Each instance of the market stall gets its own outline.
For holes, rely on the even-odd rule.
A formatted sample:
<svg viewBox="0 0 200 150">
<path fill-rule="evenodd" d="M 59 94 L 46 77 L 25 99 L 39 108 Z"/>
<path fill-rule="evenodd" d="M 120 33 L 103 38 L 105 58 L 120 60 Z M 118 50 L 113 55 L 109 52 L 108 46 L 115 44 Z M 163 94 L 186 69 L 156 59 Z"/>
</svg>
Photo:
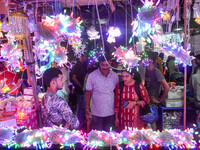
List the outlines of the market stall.
<svg viewBox="0 0 200 150">
<path fill-rule="evenodd" d="M 187 46 L 189 42 L 189 23 L 190 17 L 188 13 L 191 2 L 184 0 L 184 26 L 185 24 L 184 33 L 171 33 L 172 24 L 177 22 L 177 27 L 180 19 L 179 12 L 179 0 L 175 0 L 175 5 L 169 0 L 159 5 L 160 1 L 155 2 L 151 1 L 141 1 L 142 6 L 137 11 L 135 19 L 133 19 L 133 2 L 126 1 L 125 8 L 130 4 L 131 16 L 130 33 L 128 33 L 128 12 L 125 13 L 125 24 L 124 29 L 120 29 L 116 24 L 114 19 L 114 24 L 104 26 L 100 14 L 99 6 L 102 4 L 109 5 L 110 12 L 114 12 L 120 3 L 114 4 L 112 0 L 106 1 L 99 0 L 92 3 L 88 1 L 81 3 L 83 1 L 64 1 L 46 2 L 30 1 L 17 3 L 22 9 L 8 13 L 4 6 L 10 7 L 12 3 L 6 5 L 4 1 L 0 1 L 0 5 L 4 5 L 0 11 L 6 15 L 2 16 L 0 27 L 2 40 L 8 40 L 1 46 L 1 58 L 7 61 L 8 69 L 11 72 L 15 72 L 27 70 L 29 84 L 32 86 L 20 96 L 13 97 L 7 94 L 6 88 L 14 79 L 8 83 L 2 82 L 1 89 L 5 91 L 1 98 L 0 105 L 0 123 L 2 127 L 0 130 L 1 139 L 0 143 L 6 147 L 50 148 L 53 145 L 58 145 L 62 147 L 75 147 L 79 144 L 82 149 L 104 147 L 129 148 L 159 149 L 164 147 L 169 149 L 178 148 L 194 148 L 199 145 L 194 140 L 195 135 L 197 135 L 193 129 L 186 129 L 186 66 L 191 64 L 191 59 Z M 89 46 L 92 46 L 89 57 L 90 63 L 96 62 L 99 56 L 104 56 L 105 53 L 112 53 L 113 59 L 128 69 L 138 66 L 140 60 L 144 66 L 149 64 L 146 56 L 141 54 L 148 46 L 156 52 L 162 52 L 169 56 L 176 57 L 177 63 L 181 63 L 185 67 L 184 78 L 184 86 L 180 86 L 172 87 L 164 103 L 164 107 L 160 106 L 163 132 L 156 132 L 149 129 L 145 129 L 141 130 L 133 129 L 124 130 L 120 133 L 110 132 L 92 131 L 87 134 L 81 131 L 69 130 L 57 127 L 37 129 L 41 127 L 40 102 L 43 94 L 38 94 L 37 80 L 41 79 L 45 70 L 51 67 L 53 62 L 60 68 L 70 62 L 68 53 L 72 50 L 74 58 L 79 58 Z M 81 17 L 76 14 L 75 8 L 85 4 L 88 5 L 94 5 L 92 12 L 92 20 L 96 20 L 87 29 L 81 26 L 87 24 Z M 105 52 L 105 42 L 114 47 L 112 52 Z M 74 8 L 69 14 L 67 8 L 59 9 L 66 6 Z M 118 42 L 122 34 L 125 38 L 125 42 Z M 39 8 L 46 9 L 47 12 L 38 12 Z M 101 47 L 96 47 L 96 42 L 99 40 Z M 19 128 L 23 126 L 28 129 L 22 129 L 18 132 Z M 163 24 L 166 24 L 166 29 L 164 34 Z M 184 130 L 182 131 L 177 129 L 171 130 L 166 129 L 178 128 Z M 5 128 L 8 126 L 13 126 L 16 128 Z M 111 66 L 112 69 L 121 70 L 112 66 Z M 180 43 L 184 41 L 184 48 Z M 49 7 L 53 8 L 48 12 Z M 40 85 L 39 89 L 44 87 Z M 22 79 L 19 82 L 21 85 Z"/>
</svg>

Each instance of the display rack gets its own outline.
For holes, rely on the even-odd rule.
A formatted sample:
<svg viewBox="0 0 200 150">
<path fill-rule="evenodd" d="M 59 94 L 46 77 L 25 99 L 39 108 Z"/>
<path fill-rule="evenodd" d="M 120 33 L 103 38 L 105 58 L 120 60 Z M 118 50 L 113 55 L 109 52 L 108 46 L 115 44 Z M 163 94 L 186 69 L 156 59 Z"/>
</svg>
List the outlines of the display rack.
<svg viewBox="0 0 200 150">
<path fill-rule="evenodd" d="M 169 107 L 159 106 L 159 109 L 158 109 L 160 116 L 159 114 L 160 126 L 159 128 L 162 130 L 169 129 L 173 129 L 175 128 L 183 130 L 183 107 Z"/>
</svg>

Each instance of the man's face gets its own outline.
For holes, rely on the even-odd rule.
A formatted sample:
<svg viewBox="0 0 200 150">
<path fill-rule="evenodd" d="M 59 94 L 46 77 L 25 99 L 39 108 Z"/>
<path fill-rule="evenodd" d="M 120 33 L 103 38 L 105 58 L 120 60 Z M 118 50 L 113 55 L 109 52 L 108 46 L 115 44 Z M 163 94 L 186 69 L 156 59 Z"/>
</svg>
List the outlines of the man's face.
<svg viewBox="0 0 200 150">
<path fill-rule="evenodd" d="M 146 67 L 147 70 L 150 71 L 151 71 L 153 67 L 154 67 L 153 62 L 152 60 L 149 60 L 148 65 Z"/>
<path fill-rule="evenodd" d="M 63 79 L 63 75 L 61 74 L 59 74 L 58 78 L 55 79 L 56 83 L 56 88 L 57 90 L 61 90 L 63 87 L 64 82 Z"/>
<path fill-rule="evenodd" d="M 82 61 L 85 62 L 86 62 L 87 58 L 87 56 L 85 54 L 81 56 Z"/>
<path fill-rule="evenodd" d="M 101 72 L 106 73 L 108 73 L 110 71 L 110 67 L 107 63 L 106 61 L 104 61 L 100 63 L 100 68 Z M 111 62 L 109 61 L 108 61 L 109 64 Z"/>
</svg>

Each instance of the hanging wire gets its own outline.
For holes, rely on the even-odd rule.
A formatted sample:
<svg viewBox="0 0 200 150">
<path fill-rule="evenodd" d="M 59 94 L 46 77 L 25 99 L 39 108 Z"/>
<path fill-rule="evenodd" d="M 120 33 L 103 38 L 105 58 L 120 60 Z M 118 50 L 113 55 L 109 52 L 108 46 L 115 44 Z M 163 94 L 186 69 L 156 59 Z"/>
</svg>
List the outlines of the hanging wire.
<svg viewBox="0 0 200 150">
<path fill-rule="evenodd" d="M 96 10 L 99 23 L 100 32 L 101 36 L 102 44 L 103 53 L 104 55 L 103 55 L 106 61 L 110 68 L 117 70 L 127 70 L 127 68 L 121 69 L 116 68 L 110 65 L 109 62 L 108 63 L 106 56 L 105 58 L 105 48 L 104 39 L 103 35 L 102 28 L 100 21 L 99 10 L 98 9 L 97 0 L 95 0 L 96 4 Z"/>
<path fill-rule="evenodd" d="M 35 22 L 36 24 L 38 20 L 37 15 L 38 4 L 38 0 L 36 0 L 36 4 L 35 15 Z"/>
</svg>

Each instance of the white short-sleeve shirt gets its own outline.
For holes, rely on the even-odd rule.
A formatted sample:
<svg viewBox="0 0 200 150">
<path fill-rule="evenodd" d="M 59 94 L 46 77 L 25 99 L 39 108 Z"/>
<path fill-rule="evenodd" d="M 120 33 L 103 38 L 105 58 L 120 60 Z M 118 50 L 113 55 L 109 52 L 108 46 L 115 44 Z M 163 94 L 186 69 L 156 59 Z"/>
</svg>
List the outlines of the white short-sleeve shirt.
<svg viewBox="0 0 200 150">
<path fill-rule="evenodd" d="M 115 72 L 111 71 L 110 72 L 106 78 L 99 70 L 99 68 L 88 75 L 88 77 L 86 85 L 86 90 L 91 91 L 92 97 L 92 104 L 91 111 L 92 115 L 94 115 L 100 117 L 105 117 L 110 116 L 114 114 L 114 90 L 119 81 L 118 76 Z"/>
</svg>

